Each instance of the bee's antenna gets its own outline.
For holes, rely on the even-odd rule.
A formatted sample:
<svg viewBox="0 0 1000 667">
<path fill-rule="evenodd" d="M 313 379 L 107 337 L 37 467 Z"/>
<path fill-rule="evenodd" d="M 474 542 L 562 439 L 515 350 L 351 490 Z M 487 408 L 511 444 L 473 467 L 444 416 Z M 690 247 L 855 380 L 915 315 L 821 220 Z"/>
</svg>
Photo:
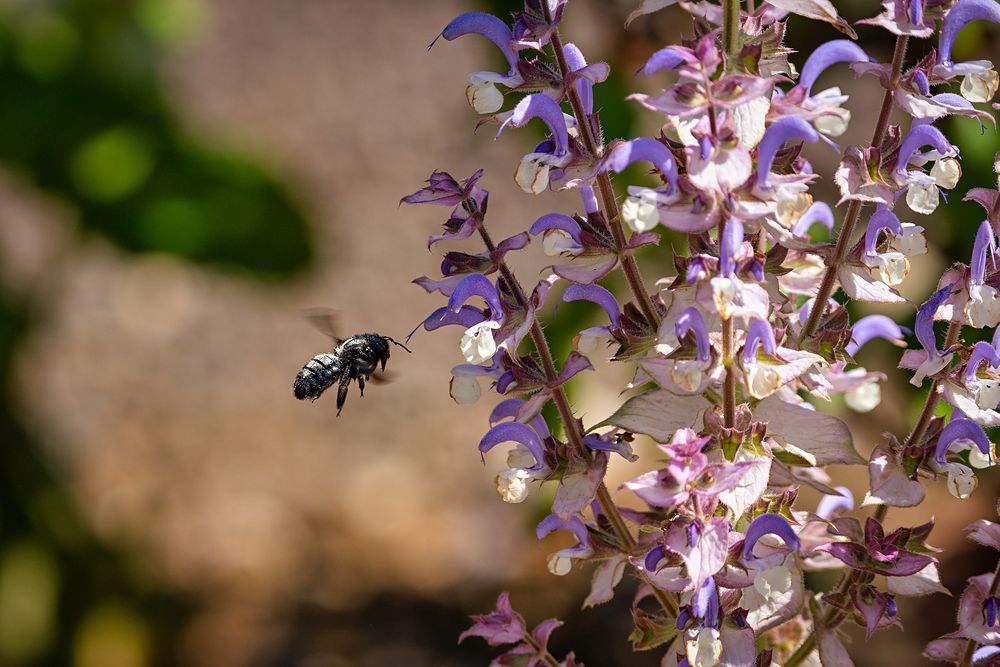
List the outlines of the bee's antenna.
<svg viewBox="0 0 1000 667">
<path fill-rule="evenodd" d="M 408 352 L 412 354 L 412 351 L 405 345 L 396 341 L 390 337 L 386 336 L 384 338 L 390 342 L 396 345 L 401 347 Z"/>
</svg>

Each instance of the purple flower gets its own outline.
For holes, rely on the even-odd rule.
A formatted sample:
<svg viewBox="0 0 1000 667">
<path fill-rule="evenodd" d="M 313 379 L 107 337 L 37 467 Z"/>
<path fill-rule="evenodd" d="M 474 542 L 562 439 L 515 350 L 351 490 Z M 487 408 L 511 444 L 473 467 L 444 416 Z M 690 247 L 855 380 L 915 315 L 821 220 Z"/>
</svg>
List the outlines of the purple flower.
<svg viewBox="0 0 1000 667">
<path fill-rule="evenodd" d="M 958 155 L 958 150 L 947 139 L 942 132 L 932 125 L 925 124 L 912 128 L 903 140 L 900 146 L 896 166 L 896 173 L 898 178 L 905 180 L 908 175 L 906 167 L 917 151 L 924 146 L 929 145 L 941 155 L 945 156 Z"/>
<path fill-rule="evenodd" d="M 568 133 L 565 119 L 562 111 L 557 102 L 550 97 L 540 93 L 526 96 L 516 105 L 511 114 L 501 125 L 497 133 L 498 138 L 506 126 L 522 127 L 535 118 L 540 118 L 549 128 L 551 137 L 554 143 L 554 156 L 565 156 L 568 152 Z"/>
<path fill-rule="evenodd" d="M 695 593 L 692 599 L 692 609 L 693 615 L 701 620 L 700 627 L 706 627 L 719 628 L 719 618 L 720 604 L 718 590 L 713 577 L 708 577 L 702 585 Z"/>
<path fill-rule="evenodd" d="M 998 607 L 1000 607 L 997 596 L 991 595 L 984 600 L 983 605 L 983 621 L 984 625 L 991 628 L 997 625 L 998 615 Z"/>
<path fill-rule="evenodd" d="M 481 274 L 469 274 L 456 286 L 449 299 L 448 309 L 454 313 L 459 313 L 466 301 L 475 296 L 483 298 L 490 310 L 490 315 L 494 321 L 502 322 L 504 317 L 499 295 L 491 281 Z"/>
<path fill-rule="evenodd" d="M 725 225 L 720 243 L 719 256 L 720 266 L 719 273 L 721 277 L 732 279 L 736 277 L 736 259 L 742 248 L 744 237 L 744 231 L 742 222 L 735 218 L 730 218 Z"/>
<path fill-rule="evenodd" d="M 995 237 L 989 222 L 984 220 L 979 226 L 975 240 L 971 259 L 969 285 L 984 285 L 987 257 L 993 258 L 996 247 Z"/>
<path fill-rule="evenodd" d="M 478 34 L 485 37 L 491 41 L 500 49 L 510 66 L 510 75 L 516 74 L 517 69 L 518 57 L 512 46 L 513 34 L 509 27 L 501 20 L 495 16 L 489 14 L 472 12 L 459 15 L 448 24 L 439 36 L 449 41 L 468 34 Z M 428 48 L 432 47 L 436 41 L 436 38 Z"/>
<path fill-rule="evenodd" d="M 497 17 L 483 13 L 466 13 L 457 17 L 448 24 L 439 36 L 450 41 L 467 34 L 477 34 L 485 37 L 494 43 L 502 52 L 510 67 L 508 73 L 486 72 L 474 72 L 469 75 L 469 85 L 466 90 L 467 100 L 477 113 L 486 114 L 497 112 L 503 106 L 503 95 L 496 87 L 497 83 L 512 89 L 522 85 L 524 80 L 519 72 L 519 58 L 514 46 L 514 37 L 509 27 Z M 433 48 L 436 38 L 427 49 Z"/>
<path fill-rule="evenodd" d="M 807 235 L 810 229 L 815 223 L 819 223 L 828 230 L 832 231 L 835 223 L 833 213 L 829 205 L 820 201 L 816 201 L 803 213 L 792 229 L 793 235 L 803 237 Z"/>
<path fill-rule="evenodd" d="M 646 76 L 650 76 L 665 69 L 673 69 L 685 62 L 693 60 L 685 51 L 677 47 L 669 46 L 659 50 L 653 54 L 639 71 Z"/>
<path fill-rule="evenodd" d="M 756 319 L 751 322 L 747 331 L 747 335 L 742 355 L 742 362 L 744 366 L 749 366 L 757 362 L 758 349 L 762 346 L 766 355 L 774 357 L 777 350 L 773 332 L 771 325 L 767 321 Z"/>
<path fill-rule="evenodd" d="M 874 338 L 883 338 L 897 345 L 905 345 L 904 334 L 907 330 L 899 326 L 889 317 L 879 314 L 874 314 L 860 318 L 853 326 L 851 332 L 851 340 L 845 348 L 847 354 L 854 356 L 861 347 Z"/>
<path fill-rule="evenodd" d="M 903 549 L 896 544 L 904 536 L 904 530 L 901 528 L 886 536 L 880 523 L 870 516 L 866 523 L 864 533 L 864 544 L 853 542 L 836 542 L 825 545 L 822 549 L 843 562 L 853 569 L 888 576 L 906 576 L 915 574 L 934 561 L 931 557 Z"/>
<path fill-rule="evenodd" d="M 833 495 L 827 494 L 823 496 L 817 506 L 815 514 L 821 518 L 828 519 L 836 512 L 853 510 L 854 504 L 854 500 L 853 495 L 847 487 L 842 486 L 838 486 L 834 489 L 841 495 Z"/>
<path fill-rule="evenodd" d="M 939 63 L 950 67 L 952 46 L 959 32 L 970 22 L 976 20 L 989 20 L 995 23 L 1000 23 L 1000 7 L 995 0 L 960 0 L 950 10 L 942 23 L 937 54 Z"/>
<path fill-rule="evenodd" d="M 478 447 L 480 452 L 484 454 L 497 445 L 506 442 L 517 442 L 526 448 L 535 459 L 535 464 L 527 469 L 533 472 L 540 471 L 545 468 L 544 446 L 535 430 L 519 422 L 504 422 L 492 427 L 481 440 Z"/>
<path fill-rule="evenodd" d="M 502 401 L 494 407 L 490 414 L 489 419 L 490 425 L 494 426 L 507 419 L 516 419 L 521 406 L 525 403 L 524 399 L 516 398 L 512 398 Z M 551 434 L 544 419 L 540 416 L 537 416 L 528 423 L 542 439 L 551 437 Z"/>
<path fill-rule="evenodd" d="M 870 219 L 865 233 L 864 250 L 866 256 L 873 257 L 879 254 L 877 248 L 882 230 L 886 231 L 895 237 L 902 236 L 903 232 L 901 223 L 894 213 L 883 205 L 879 204 Z"/>
<path fill-rule="evenodd" d="M 593 111 L 593 83 L 585 77 L 579 77 L 573 84 L 579 96 L 584 108 L 586 114 L 590 115 Z M 576 45 L 568 42 L 564 47 L 564 51 L 568 67 L 570 73 L 576 72 L 588 66 L 585 58 L 582 53 Z"/>
<path fill-rule="evenodd" d="M 627 142 L 619 143 L 612 151 L 607 161 L 607 167 L 616 173 L 619 173 L 632 163 L 639 161 L 649 161 L 658 169 L 670 185 L 670 192 L 674 192 L 678 186 L 678 170 L 672 153 L 663 143 L 649 138 L 639 138 Z"/>
<path fill-rule="evenodd" d="M 917 368 L 911 383 L 919 387 L 927 375 L 935 374 L 947 366 L 952 356 L 948 351 L 942 352 L 938 350 L 936 336 L 934 330 L 934 317 L 937 310 L 950 296 L 953 286 L 949 284 L 936 291 L 918 310 L 915 320 L 914 328 L 916 337 L 926 352 L 926 360 Z"/>
<path fill-rule="evenodd" d="M 843 39 L 829 41 L 816 48 L 806 61 L 803 66 L 798 85 L 804 87 L 807 93 L 811 91 L 812 86 L 820 74 L 829 67 L 837 63 L 869 62 L 871 58 L 858 46 L 850 40 Z"/>
<path fill-rule="evenodd" d="M 781 564 L 788 553 L 799 551 L 801 547 L 801 542 L 789 523 L 785 518 L 776 514 L 766 513 L 758 516 L 751 523 L 746 532 L 741 555 L 743 562 L 749 567 L 755 569 L 763 569 Z M 783 541 L 785 545 L 784 551 L 773 552 L 764 557 L 755 555 L 754 550 L 758 542 L 766 535 L 775 535 Z"/>
<path fill-rule="evenodd" d="M 697 348 L 697 359 L 702 362 L 710 361 L 710 342 L 707 327 L 699 310 L 693 306 L 685 309 L 675 324 L 675 332 L 678 339 L 683 339 L 689 332 L 694 336 Z"/>
<path fill-rule="evenodd" d="M 953 418 L 944 428 L 939 436 L 935 450 L 935 460 L 942 465 L 946 465 L 946 456 L 952 445 L 958 442 L 965 441 L 974 443 L 984 455 L 989 455 L 991 451 L 991 444 L 983 428 L 971 420 L 963 418 Z"/>
<path fill-rule="evenodd" d="M 527 631 L 524 620 L 518 613 L 514 612 L 511 606 L 508 592 L 502 592 L 498 598 L 495 611 L 488 614 L 473 616 L 474 625 L 459 636 L 459 642 L 470 636 L 476 636 L 484 638 L 492 647 L 521 641 Z"/>
<path fill-rule="evenodd" d="M 621 313 L 617 300 L 614 295 L 605 288 L 598 285 L 579 285 L 575 284 L 570 286 L 563 292 L 562 301 L 567 302 L 585 300 L 599 305 L 608 315 L 612 328 L 618 328 Z"/>
<path fill-rule="evenodd" d="M 822 137 L 812 126 L 801 118 L 793 117 L 786 117 L 772 124 L 765 132 L 758 146 L 757 184 L 762 188 L 768 188 L 768 177 L 776 154 L 787 141 L 799 139 L 811 142 L 818 141 Z"/>
</svg>

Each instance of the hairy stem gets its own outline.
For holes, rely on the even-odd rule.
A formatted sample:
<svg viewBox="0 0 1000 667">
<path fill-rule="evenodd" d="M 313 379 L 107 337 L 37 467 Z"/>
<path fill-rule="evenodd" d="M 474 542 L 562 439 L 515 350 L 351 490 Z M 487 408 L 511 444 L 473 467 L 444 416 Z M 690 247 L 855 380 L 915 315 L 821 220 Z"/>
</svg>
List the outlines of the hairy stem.
<svg viewBox="0 0 1000 667">
<path fill-rule="evenodd" d="M 558 373 L 547 340 L 540 324 L 536 319 L 530 326 L 530 335 L 539 357 L 548 384 L 553 387 L 552 396 L 568 439 L 574 450 L 581 456 L 589 460 L 591 454 L 584 443 L 579 421 L 574 417 L 570 403 L 563 386 L 558 384 Z M 632 555 L 637 543 L 603 481 L 598 488 L 596 498 L 603 512 L 608 519 L 625 555 Z M 529 302 L 526 293 L 504 260 L 498 261 L 498 270 L 512 290 L 519 306 L 527 312 Z M 668 593 L 651 584 L 654 595 L 665 611 L 674 618 L 678 612 L 678 604 Z M 470 214 L 476 216 L 478 232 L 491 254 L 497 248 L 482 221 L 481 212 L 474 207 Z M 644 571 L 639 570 L 644 579 L 649 581 Z"/>
<path fill-rule="evenodd" d="M 827 310 L 829 299 L 833 293 L 837 279 L 837 272 L 847 252 L 855 226 L 859 219 L 862 207 L 860 200 L 850 200 L 837 241 L 833 257 L 830 259 L 808 319 L 799 337 L 800 342 L 814 335 L 819 323 Z M 884 95 L 883 102 L 873 135 L 871 146 L 881 145 L 888 127 L 888 121 L 891 114 L 893 99 L 892 93 L 899 80 L 905 59 L 908 42 L 908 36 L 902 35 L 897 37 L 894 51 L 890 84 Z"/>
<path fill-rule="evenodd" d="M 609 175 L 606 171 L 596 176 L 596 181 L 608 226 L 613 238 L 623 272 L 636 301 L 647 320 L 653 327 L 659 324 L 659 316 L 650 296 L 645 287 L 635 259 L 631 252 L 625 249 L 626 241 L 617 201 Z M 599 142 L 593 130 L 593 126 L 575 86 L 567 86 L 567 96 L 579 129 L 580 138 L 586 150 L 595 158 L 600 158 L 604 150 L 603 144 Z M 554 27 L 551 37 L 551 44 L 560 72 L 564 79 L 570 72 L 565 56 L 564 48 L 558 27 Z M 542 3 L 548 21 L 553 20 L 547 3 Z"/>
</svg>

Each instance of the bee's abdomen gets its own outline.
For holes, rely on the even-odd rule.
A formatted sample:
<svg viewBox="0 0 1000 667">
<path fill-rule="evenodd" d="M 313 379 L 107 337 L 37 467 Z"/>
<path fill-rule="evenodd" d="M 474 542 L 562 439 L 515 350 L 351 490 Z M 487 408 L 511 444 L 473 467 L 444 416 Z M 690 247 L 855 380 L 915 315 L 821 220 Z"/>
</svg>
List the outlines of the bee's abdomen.
<svg viewBox="0 0 1000 667">
<path fill-rule="evenodd" d="M 293 384 L 294 396 L 301 400 L 308 398 L 316 399 L 330 386 L 336 381 L 341 370 L 339 360 L 331 354 L 325 353 L 319 355 L 308 361 L 298 373 Z"/>
</svg>

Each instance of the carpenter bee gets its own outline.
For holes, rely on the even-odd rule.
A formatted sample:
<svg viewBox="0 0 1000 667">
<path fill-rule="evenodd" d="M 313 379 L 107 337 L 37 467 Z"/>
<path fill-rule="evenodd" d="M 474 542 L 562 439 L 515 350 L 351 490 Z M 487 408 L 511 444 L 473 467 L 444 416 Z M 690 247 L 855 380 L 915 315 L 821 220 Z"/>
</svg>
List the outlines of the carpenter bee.
<svg viewBox="0 0 1000 667">
<path fill-rule="evenodd" d="M 363 397 L 366 380 L 370 380 L 380 365 L 383 372 L 390 355 L 390 343 L 401 347 L 410 353 L 407 347 L 389 337 L 373 333 L 357 334 L 345 339 L 333 335 L 329 313 L 310 313 L 310 319 L 333 338 L 336 346 L 332 352 L 318 354 L 308 361 L 298 372 L 293 384 L 294 396 L 301 400 L 309 398 L 315 401 L 323 392 L 334 384 L 338 383 L 337 402 L 338 417 L 343 407 L 351 381 L 356 379 Z"/>
</svg>

